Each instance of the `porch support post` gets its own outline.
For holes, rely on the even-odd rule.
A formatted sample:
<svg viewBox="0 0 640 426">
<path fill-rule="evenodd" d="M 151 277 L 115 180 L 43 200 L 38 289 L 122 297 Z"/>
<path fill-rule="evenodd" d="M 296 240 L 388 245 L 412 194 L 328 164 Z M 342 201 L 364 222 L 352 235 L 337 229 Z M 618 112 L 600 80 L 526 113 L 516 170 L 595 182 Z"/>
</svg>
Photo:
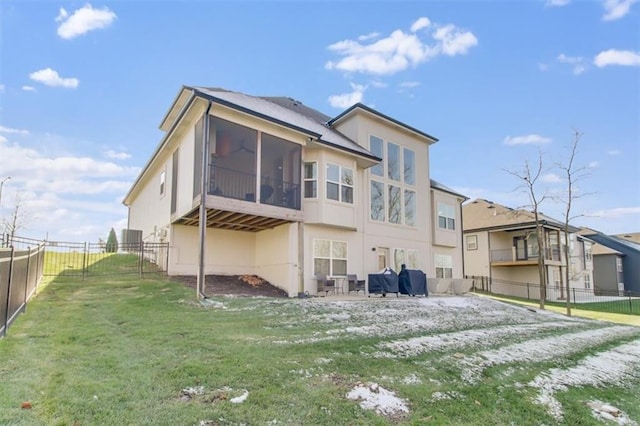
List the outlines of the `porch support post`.
<svg viewBox="0 0 640 426">
<path fill-rule="evenodd" d="M 206 200 L 208 189 L 209 165 L 208 166 L 209 150 L 210 117 L 209 114 L 212 104 L 209 100 L 207 109 L 204 116 L 203 131 L 202 157 L 200 199 L 199 214 L 199 258 L 196 290 L 198 299 L 206 298 L 205 292 L 205 256 L 206 234 L 207 223 Z"/>
<path fill-rule="evenodd" d="M 305 258 L 304 243 L 304 222 L 297 222 L 298 250 L 298 261 L 297 259 L 298 267 L 298 297 L 303 297 L 304 293 L 304 262 Z"/>
</svg>

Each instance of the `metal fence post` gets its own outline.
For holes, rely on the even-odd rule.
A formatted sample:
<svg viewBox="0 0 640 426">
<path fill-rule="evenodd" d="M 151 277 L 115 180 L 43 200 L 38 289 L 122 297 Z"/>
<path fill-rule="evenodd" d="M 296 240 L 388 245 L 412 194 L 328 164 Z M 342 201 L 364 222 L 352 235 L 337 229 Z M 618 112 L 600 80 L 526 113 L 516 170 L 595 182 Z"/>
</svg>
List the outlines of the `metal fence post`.
<svg viewBox="0 0 640 426">
<path fill-rule="evenodd" d="M 87 252 L 88 248 L 87 246 L 87 242 L 84 242 L 83 256 L 82 267 L 82 280 L 84 280 L 87 272 Z"/>
<path fill-rule="evenodd" d="M 145 242 L 143 240 L 140 244 L 139 260 L 138 265 L 138 274 L 140 278 L 142 275 L 143 270 L 144 250 L 144 246 Z"/>
<path fill-rule="evenodd" d="M 576 288 L 574 288 L 576 287 L 572 288 L 573 298 L 573 303 L 575 306 L 576 300 Z"/>
<path fill-rule="evenodd" d="M 4 324 L 3 331 L 3 336 L 7 334 L 9 315 L 10 300 L 11 294 L 12 280 L 14 257 L 14 250 L 15 250 L 13 246 L 11 246 L 11 251 L 9 265 L 8 277 L 9 277 L 7 289 L 7 295 L 5 307 L 5 317 L 3 320 Z"/>
<path fill-rule="evenodd" d="M 633 313 L 632 301 L 631 297 L 631 293 L 628 293 L 629 308 L 629 312 L 632 313 Z"/>
<path fill-rule="evenodd" d="M 29 282 L 29 275 L 31 256 L 31 249 L 29 246 L 28 248 L 27 262 L 26 271 L 25 282 L 24 299 L 24 303 L 22 309 L 22 313 L 26 312 L 26 307 L 28 294 Z"/>
<path fill-rule="evenodd" d="M 531 284 L 527 283 L 527 300 L 531 299 L 530 298 L 530 285 Z"/>
</svg>

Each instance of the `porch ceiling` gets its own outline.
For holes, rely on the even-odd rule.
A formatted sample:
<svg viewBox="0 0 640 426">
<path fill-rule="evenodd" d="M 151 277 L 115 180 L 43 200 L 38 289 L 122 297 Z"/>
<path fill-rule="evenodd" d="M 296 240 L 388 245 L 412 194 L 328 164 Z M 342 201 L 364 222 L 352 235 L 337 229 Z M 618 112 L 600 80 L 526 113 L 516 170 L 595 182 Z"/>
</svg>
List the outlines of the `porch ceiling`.
<svg viewBox="0 0 640 426">
<path fill-rule="evenodd" d="M 273 228 L 292 221 L 284 219 L 268 217 L 252 214 L 228 211 L 219 209 L 207 209 L 207 227 L 220 229 L 242 231 L 253 232 L 257 232 Z M 176 220 L 174 223 L 190 226 L 199 226 L 199 209 L 196 208 L 186 215 Z"/>
</svg>

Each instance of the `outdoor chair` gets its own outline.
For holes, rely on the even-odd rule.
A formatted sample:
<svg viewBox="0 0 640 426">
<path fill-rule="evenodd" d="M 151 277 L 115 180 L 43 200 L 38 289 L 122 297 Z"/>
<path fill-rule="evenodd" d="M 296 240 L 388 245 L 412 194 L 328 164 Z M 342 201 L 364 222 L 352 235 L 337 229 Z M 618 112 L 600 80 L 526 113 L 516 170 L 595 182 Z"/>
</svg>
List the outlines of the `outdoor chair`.
<svg viewBox="0 0 640 426">
<path fill-rule="evenodd" d="M 334 279 L 328 279 L 326 275 L 316 275 L 317 286 L 317 290 L 318 294 L 325 291 L 325 297 L 329 292 L 333 292 L 335 295 L 336 285 Z"/>
<path fill-rule="evenodd" d="M 347 275 L 348 287 L 348 293 L 355 291 L 357 296 L 359 291 L 363 291 L 363 294 L 366 293 L 365 282 L 365 280 L 358 280 L 357 275 L 358 274 L 349 274 Z"/>
</svg>

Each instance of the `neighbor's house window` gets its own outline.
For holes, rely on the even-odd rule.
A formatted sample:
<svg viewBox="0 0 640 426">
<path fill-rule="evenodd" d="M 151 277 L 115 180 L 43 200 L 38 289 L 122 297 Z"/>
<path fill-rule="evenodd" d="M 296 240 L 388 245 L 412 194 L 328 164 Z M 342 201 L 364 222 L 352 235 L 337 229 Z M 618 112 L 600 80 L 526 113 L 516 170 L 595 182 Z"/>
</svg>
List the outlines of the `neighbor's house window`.
<svg viewBox="0 0 640 426">
<path fill-rule="evenodd" d="M 556 288 L 559 288 L 561 284 L 561 278 L 560 271 L 558 270 L 554 270 L 553 273 L 554 284 Z"/>
<path fill-rule="evenodd" d="M 592 250 L 591 245 L 585 244 L 584 248 L 585 252 L 585 260 L 588 261 L 592 261 Z"/>
<path fill-rule="evenodd" d="M 466 242 L 467 250 L 470 251 L 477 250 L 478 248 L 477 239 L 477 235 L 471 235 L 466 237 Z"/>
<path fill-rule="evenodd" d="M 342 276 L 347 274 L 347 243 L 343 241 L 337 241 L 321 239 L 314 239 L 313 244 L 314 270 L 314 275 Z"/>
<path fill-rule="evenodd" d="M 353 202 L 354 178 L 354 174 L 352 169 L 332 164 L 327 164 L 326 169 L 326 198 L 329 199 L 352 204 Z"/>
<path fill-rule="evenodd" d="M 617 272 L 622 273 L 623 271 L 623 267 L 622 260 L 619 256 L 618 258 L 617 256 L 616 261 Z"/>
<path fill-rule="evenodd" d="M 385 141 L 371 134 L 369 144 L 371 152 L 382 159 L 382 162 L 370 168 L 370 216 L 371 220 L 411 226 L 415 226 L 417 214 L 416 208 L 415 173 L 415 154 L 412 150 L 400 147 L 397 143 Z"/>
<path fill-rule="evenodd" d="M 160 196 L 164 196 L 165 192 L 166 182 L 166 170 L 163 170 L 160 174 Z"/>
<path fill-rule="evenodd" d="M 587 289 L 591 289 L 591 278 L 590 274 L 586 273 L 584 275 L 584 288 Z"/>
<path fill-rule="evenodd" d="M 435 262 L 436 278 L 452 278 L 452 270 L 453 272 L 452 266 L 453 262 L 452 260 L 452 256 L 448 255 L 435 254 Z"/>
<path fill-rule="evenodd" d="M 454 207 L 446 203 L 438 202 L 437 205 L 438 227 L 442 229 L 455 230 L 455 211 Z"/>
<path fill-rule="evenodd" d="M 317 198 L 317 162 L 304 162 L 304 194 L 305 198 Z"/>
</svg>

